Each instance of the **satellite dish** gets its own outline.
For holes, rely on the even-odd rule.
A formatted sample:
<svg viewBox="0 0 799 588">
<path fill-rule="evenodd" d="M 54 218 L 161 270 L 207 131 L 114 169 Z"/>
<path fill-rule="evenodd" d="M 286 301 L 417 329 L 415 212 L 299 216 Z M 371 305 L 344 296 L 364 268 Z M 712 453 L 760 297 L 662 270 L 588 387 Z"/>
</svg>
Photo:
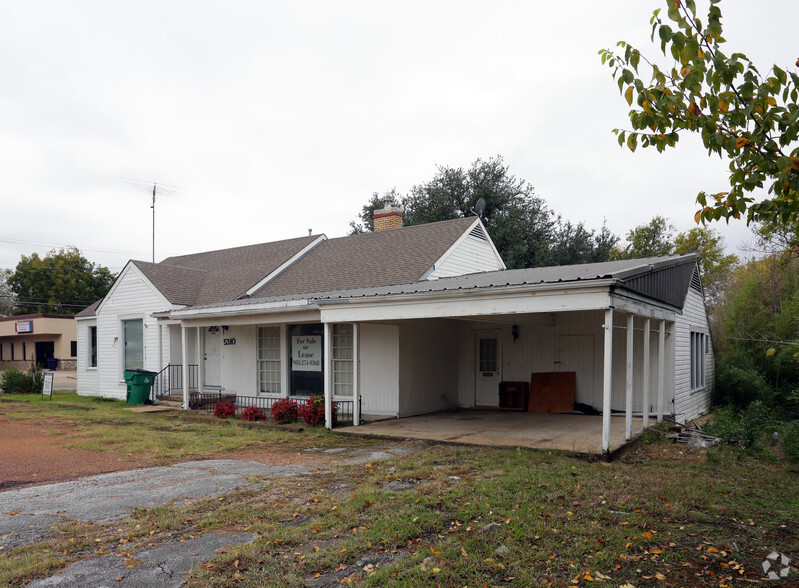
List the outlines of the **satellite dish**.
<svg viewBox="0 0 799 588">
<path fill-rule="evenodd" d="M 486 202 L 484 198 L 480 198 L 477 202 L 473 211 L 478 217 L 482 218 L 482 214 L 484 213 L 486 206 Z"/>
</svg>

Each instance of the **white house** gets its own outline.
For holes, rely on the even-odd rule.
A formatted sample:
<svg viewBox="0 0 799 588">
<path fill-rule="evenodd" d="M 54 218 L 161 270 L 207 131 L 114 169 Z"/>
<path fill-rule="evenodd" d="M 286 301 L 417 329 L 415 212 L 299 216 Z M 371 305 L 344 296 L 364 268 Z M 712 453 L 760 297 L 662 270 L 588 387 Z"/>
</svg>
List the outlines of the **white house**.
<svg viewBox="0 0 799 588">
<path fill-rule="evenodd" d="M 686 422 L 709 409 L 714 363 L 696 255 L 686 255 L 560 267 L 507 270 L 481 222 L 475 217 L 417 226 L 381 229 L 382 218 L 396 222 L 396 210 L 376 217 L 375 232 L 332 239 L 323 235 L 170 258 L 157 264 L 129 261 L 105 299 L 78 315 L 78 394 L 125 397 L 124 369 L 137 366 L 161 373 L 159 378 L 182 393 L 185 409 L 190 407 L 192 394 L 213 391 L 249 398 L 301 397 L 324 392 L 327 402 L 327 426 L 332 424 L 331 401 L 349 405 L 357 425 L 361 413 L 372 416 L 401 417 L 468 407 L 498 407 L 501 382 L 536 382 L 539 375 L 566 374 L 566 390 L 556 389 L 558 400 L 604 414 L 603 449 L 608 449 L 611 412 L 625 413 L 628 439 L 633 414 L 643 417 L 644 427 L 667 414 Z M 534 385 L 528 397 L 539 398 Z"/>
</svg>

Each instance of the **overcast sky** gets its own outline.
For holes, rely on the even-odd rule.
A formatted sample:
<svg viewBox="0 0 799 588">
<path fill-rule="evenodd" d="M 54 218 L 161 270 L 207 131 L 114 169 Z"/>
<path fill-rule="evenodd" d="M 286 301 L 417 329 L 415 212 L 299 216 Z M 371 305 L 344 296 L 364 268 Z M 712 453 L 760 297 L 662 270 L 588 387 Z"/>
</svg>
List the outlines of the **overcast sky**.
<svg viewBox="0 0 799 588">
<path fill-rule="evenodd" d="M 401 193 L 433 177 L 437 165 L 468 167 L 475 159 L 502 155 L 511 173 L 530 182 L 541 197 L 566 219 L 598 228 L 604 220 L 619 235 L 661 213 L 681 231 L 692 226 L 697 191 L 723 191 L 727 185 L 727 164 L 707 156 L 697 139 L 685 140 L 668 155 L 642 149 L 634 154 L 618 146 L 611 128 L 627 127 L 626 104 L 596 52 L 624 38 L 651 54 L 660 50 L 649 43 L 649 17 L 661 1 L 629 0 L 550 2 L 457 1 L 149 2 L 27 2 L 0 0 L 0 157 L 1 183 L 0 268 L 13 268 L 22 254 L 45 253 L 53 246 L 77 245 L 89 259 L 118 271 L 129 258 L 151 259 L 151 195 L 123 178 L 179 186 L 175 195 L 158 196 L 156 207 L 156 261 L 169 256 L 322 233 L 341 237 L 372 193 L 396 187 Z M 799 3 L 794 0 L 723 0 L 728 51 L 743 51 L 765 70 L 775 62 L 792 71 L 798 54 Z M 742 221 L 722 230 L 732 251 L 752 237 Z"/>
</svg>

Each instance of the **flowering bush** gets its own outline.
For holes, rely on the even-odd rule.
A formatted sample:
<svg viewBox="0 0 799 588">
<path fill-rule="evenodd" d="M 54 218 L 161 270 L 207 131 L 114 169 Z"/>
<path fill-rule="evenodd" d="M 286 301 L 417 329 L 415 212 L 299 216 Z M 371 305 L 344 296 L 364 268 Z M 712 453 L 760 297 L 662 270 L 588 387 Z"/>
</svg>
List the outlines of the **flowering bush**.
<svg viewBox="0 0 799 588">
<path fill-rule="evenodd" d="M 235 415 L 236 411 L 236 408 L 232 402 L 225 400 L 227 401 L 221 401 L 216 403 L 214 409 L 214 415 L 219 418 L 227 418 Z"/>
<path fill-rule="evenodd" d="M 260 409 L 254 406 L 250 406 L 242 412 L 241 418 L 246 421 L 256 421 L 266 419 L 266 414 L 261 411 Z"/>
<path fill-rule="evenodd" d="M 287 398 L 283 398 L 274 402 L 271 409 L 272 415 L 275 421 L 280 424 L 287 424 L 297 420 L 298 416 L 298 405 L 296 401 Z"/>
<path fill-rule="evenodd" d="M 325 406 L 324 397 L 316 395 L 308 398 L 299 408 L 299 416 L 304 419 L 307 424 L 314 426 L 323 423 L 325 418 Z M 337 410 L 337 403 L 333 402 L 332 410 L 334 417 Z"/>
</svg>

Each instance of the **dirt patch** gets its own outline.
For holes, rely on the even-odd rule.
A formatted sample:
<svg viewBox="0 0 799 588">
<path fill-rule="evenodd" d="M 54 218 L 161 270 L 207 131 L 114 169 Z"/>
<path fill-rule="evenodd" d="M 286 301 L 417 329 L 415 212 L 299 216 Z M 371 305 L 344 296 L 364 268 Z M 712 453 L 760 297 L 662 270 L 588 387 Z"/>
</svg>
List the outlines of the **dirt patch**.
<svg viewBox="0 0 799 588">
<path fill-rule="evenodd" d="M 170 465 L 178 461 L 211 457 L 207 455 L 184 455 L 172 460 L 149 458 L 145 455 L 133 456 L 112 451 L 97 451 L 66 448 L 67 439 L 77 430 L 65 424 L 51 421 L 42 424 L 29 420 L 22 422 L 0 417 L 0 491 L 47 483 L 70 481 L 86 476 L 158 465 Z M 245 448 L 232 453 L 216 454 L 212 456 L 254 461 L 270 466 L 291 465 L 310 465 L 318 461 L 316 457 L 301 454 L 282 446 L 271 447 L 264 444 Z"/>
<path fill-rule="evenodd" d="M 143 459 L 107 452 L 68 449 L 62 446 L 70 429 L 50 422 L 40 425 L 30 421 L 20 422 L 0 417 L 0 490 L 39 484 L 72 480 L 84 476 L 152 465 Z"/>
</svg>

